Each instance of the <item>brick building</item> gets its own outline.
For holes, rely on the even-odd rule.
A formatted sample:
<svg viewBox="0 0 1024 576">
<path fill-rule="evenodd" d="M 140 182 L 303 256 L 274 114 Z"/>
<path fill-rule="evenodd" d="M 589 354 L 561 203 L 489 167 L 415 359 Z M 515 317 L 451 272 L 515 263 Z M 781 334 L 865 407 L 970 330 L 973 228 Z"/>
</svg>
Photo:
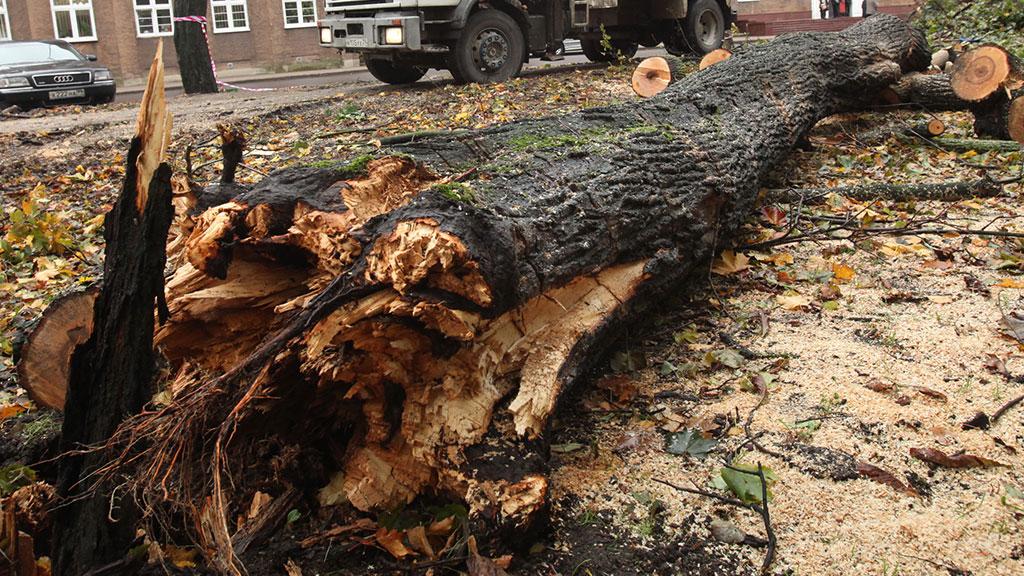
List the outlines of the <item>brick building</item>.
<svg viewBox="0 0 1024 576">
<path fill-rule="evenodd" d="M 821 0 L 738 0 L 734 5 L 738 15 L 738 24 L 741 30 L 747 31 L 756 36 L 771 35 L 800 30 L 840 30 L 854 23 L 853 19 L 860 19 L 863 15 L 863 0 L 824 0 L 827 6 L 834 11 L 832 17 L 823 18 L 821 11 Z M 919 0 L 877 0 L 878 11 L 906 17 L 919 5 Z"/>
<path fill-rule="evenodd" d="M 94 54 L 121 79 L 140 77 L 145 74 L 159 38 L 164 37 L 165 62 L 169 70 L 176 67 L 172 30 L 176 25 L 193 26 L 197 24 L 172 22 L 172 0 L 0 0 L 0 40 L 65 38 L 83 53 Z M 206 17 L 212 53 L 219 70 L 235 68 L 279 69 L 319 61 L 341 65 L 342 59 L 335 51 L 318 46 L 316 20 L 323 14 L 324 0 L 209 0 Z"/>
</svg>

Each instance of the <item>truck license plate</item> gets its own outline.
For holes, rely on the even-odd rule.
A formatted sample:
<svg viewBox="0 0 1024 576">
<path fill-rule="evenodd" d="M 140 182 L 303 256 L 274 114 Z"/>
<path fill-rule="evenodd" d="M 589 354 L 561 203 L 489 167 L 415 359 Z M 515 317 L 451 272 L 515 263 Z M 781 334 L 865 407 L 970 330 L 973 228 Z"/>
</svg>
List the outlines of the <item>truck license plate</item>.
<svg viewBox="0 0 1024 576">
<path fill-rule="evenodd" d="M 63 99 L 80 98 L 85 96 L 85 89 L 76 89 L 74 90 L 68 90 L 50 91 L 48 94 L 49 99 L 54 100 Z"/>
</svg>

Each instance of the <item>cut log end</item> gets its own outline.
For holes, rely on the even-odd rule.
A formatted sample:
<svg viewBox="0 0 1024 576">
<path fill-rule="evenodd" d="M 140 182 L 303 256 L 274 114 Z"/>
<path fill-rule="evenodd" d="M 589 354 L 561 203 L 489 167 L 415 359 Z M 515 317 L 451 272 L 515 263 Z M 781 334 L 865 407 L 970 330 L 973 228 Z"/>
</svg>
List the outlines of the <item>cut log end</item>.
<svg viewBox="0 0 1024 576">
<path fill-rule="evenodd" d="M 964 54 L 957 59 L 950 74 L 952 87 L 957 96 L 965 100 L 974 102 L 986 99 L 1001 89 L 1012 89 L 1020 78 L 1020 71 L 1015 69 L 1015 59 L 1003 48 L 993 45 L 982 45 Z"/>
<path fill-rule="evenodd" d="M 27 392 L 32 400 L 41 406 L 63 411 L 68 383 L 71 358 L 75 347 L 87 341 L 93 330 L 93 308 L 99 290 L 94 288 L 64 296 L 54 301 L 29 335 L 21 351 L 21 358 L 18 365 L 19 383 Z"/>
<path fill-rule="evenodd" d="M 719 48 L 705 55 L 701 60 L 698 67 L 699 70 L 704 70 L 718 63 L 728 59 L 732 56 L 732 52 L 723 48 Z"/>
<path fill-rule="evenodd" d="M 1008 128 L 1010 136 L 1019 143 L 1024 144 L 1024 96 L 1020 96 L 1013 100 L 1010 106 L 1008 117 Z"/>
<path fill-rule="evenodd" d="M 632 88 L 637 95 L 644 98 L 655 96 L 665 90 L 671 82 L 672 76 L 668 61 L 662 57 L 650 57 L 641 62 L 632 75 Z"/>
<path fill-rule="evenodd" d="M 926 129 L 928 133 L 932 136 L 940 136 L 945 132 L 946 128 L 945 124 L 941 120 L 937 118 L 932 118 L 926 125 Z"/>
</svg>

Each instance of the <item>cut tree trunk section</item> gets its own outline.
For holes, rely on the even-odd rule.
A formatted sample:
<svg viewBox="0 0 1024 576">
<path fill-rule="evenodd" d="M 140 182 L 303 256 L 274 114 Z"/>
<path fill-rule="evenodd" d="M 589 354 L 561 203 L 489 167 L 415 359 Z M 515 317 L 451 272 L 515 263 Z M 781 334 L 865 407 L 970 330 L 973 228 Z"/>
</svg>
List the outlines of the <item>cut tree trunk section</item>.
<svg viewBox="0 0 1024 576">
<path fill-rule="evenodd" d="M 966 101 L 975 102 L 983 100 L 1002 90 L 1009 91 L 1015 90 L 1024 86 L 1024 68 L 1016 57 L 1006 50 L 996 45 L 987 44 L 975 48 L 959 56 L 954 64 L 950 74 L 952 87 L 957 96 Z"/>
<path fill-rule="evenodd" d="M 638 96 L 648 98 L 660 93 L 673 83 L 686 76 L 692 68 L 688 68 L 685 60 L 676 56 L 667 55 L 647 58 L 640 63 L 632 75 L 631 84 L 634 91 Z"/>
<path fill-rule="evenodd" d="M 785 35 L 676 82 L 654 99 L 453 135 L 437 135 L 395 144 L 349 162 L 282 169 L 228 203 L 211 208 L 180 229 L 192 231 L 167 257 L 177 266 L 166 287 L 170 318 L 155 334 L 171 365 L 170 405 L 138 416 L 121 427 L 116 438 L 122 457 L 107 472 L 126 475 L 154 510 L 181 514 L 220 571 L 240 572 L 232 547 L 232 520 L 256 492 L 236 473 L 260 460 L 260 451 L 270 440 L 315 458 L 334 477 L 317 479 L 321 499 L 346 501 L 364 511 L 399 508 L 424 494 L 468 503 L 475 530 L 528 530 L 547 507 L 546 434 L 552 414 L 567 390 L 625 327 L 656 307 L 739 229 L 757 202 L 759 185 L 822 117 L 867 108 L 879 92 L 931 61 L 924 37 L 897 18 L 880 14 L 842 32 Z M 311 478 L 307 470 L 288 481 L 299 487 Z"/>
</svg>

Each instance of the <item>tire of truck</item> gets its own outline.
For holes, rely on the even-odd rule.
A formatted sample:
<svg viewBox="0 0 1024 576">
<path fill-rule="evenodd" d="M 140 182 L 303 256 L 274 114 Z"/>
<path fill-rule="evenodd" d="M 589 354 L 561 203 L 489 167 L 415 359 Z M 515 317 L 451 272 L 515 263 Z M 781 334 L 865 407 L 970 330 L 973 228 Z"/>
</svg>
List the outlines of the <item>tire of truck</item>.
<svg viewBox="0 0 1024 576">
<path fill-rule="evenodd" d="M 376 59 L 367 59 L 365 63 L 367 70 L 377 79 L 385 83 L 397 85 L 414 83 L 424 76 L 428 69 L 424 67 L 415 66 L 393 62 L 386 59 L 374 58 Z"/>
<path fill-rule="evenodd" d="M 608 51 L 602 44 L 601 37 L 596 38 L 584 38 L 580 40 L 582 50 L 585 56 L 592 62 L 611 62 L 615 60 L 620 56 L 626 59 L 632 58 L 636 53 L 639 46 L 637 42 L 625 40 L 618 40 L 614 39 L 610 41 L 612 51 Z"/>
<path fill-rule="evenodd" d="M 706 54 L 721 47 L 725 33 L 725 18 L 720 4 L 715 0 L 693 0 L 689 6 L 683 27 L 684 35 L 692 50 L 699 54 Z"/>
<path fill-rule="evenodd" d="M 518 75 L 522 68 L 526 57 L 526 45 L 522 30 L 512 17 L 498 9 L 483 9 L 472 14 L 463 29 L 450 57 L 449 68 L 456 82 L 463 83 L 471 82 L 480 83 L 503 82 Z"/>
</svg>

